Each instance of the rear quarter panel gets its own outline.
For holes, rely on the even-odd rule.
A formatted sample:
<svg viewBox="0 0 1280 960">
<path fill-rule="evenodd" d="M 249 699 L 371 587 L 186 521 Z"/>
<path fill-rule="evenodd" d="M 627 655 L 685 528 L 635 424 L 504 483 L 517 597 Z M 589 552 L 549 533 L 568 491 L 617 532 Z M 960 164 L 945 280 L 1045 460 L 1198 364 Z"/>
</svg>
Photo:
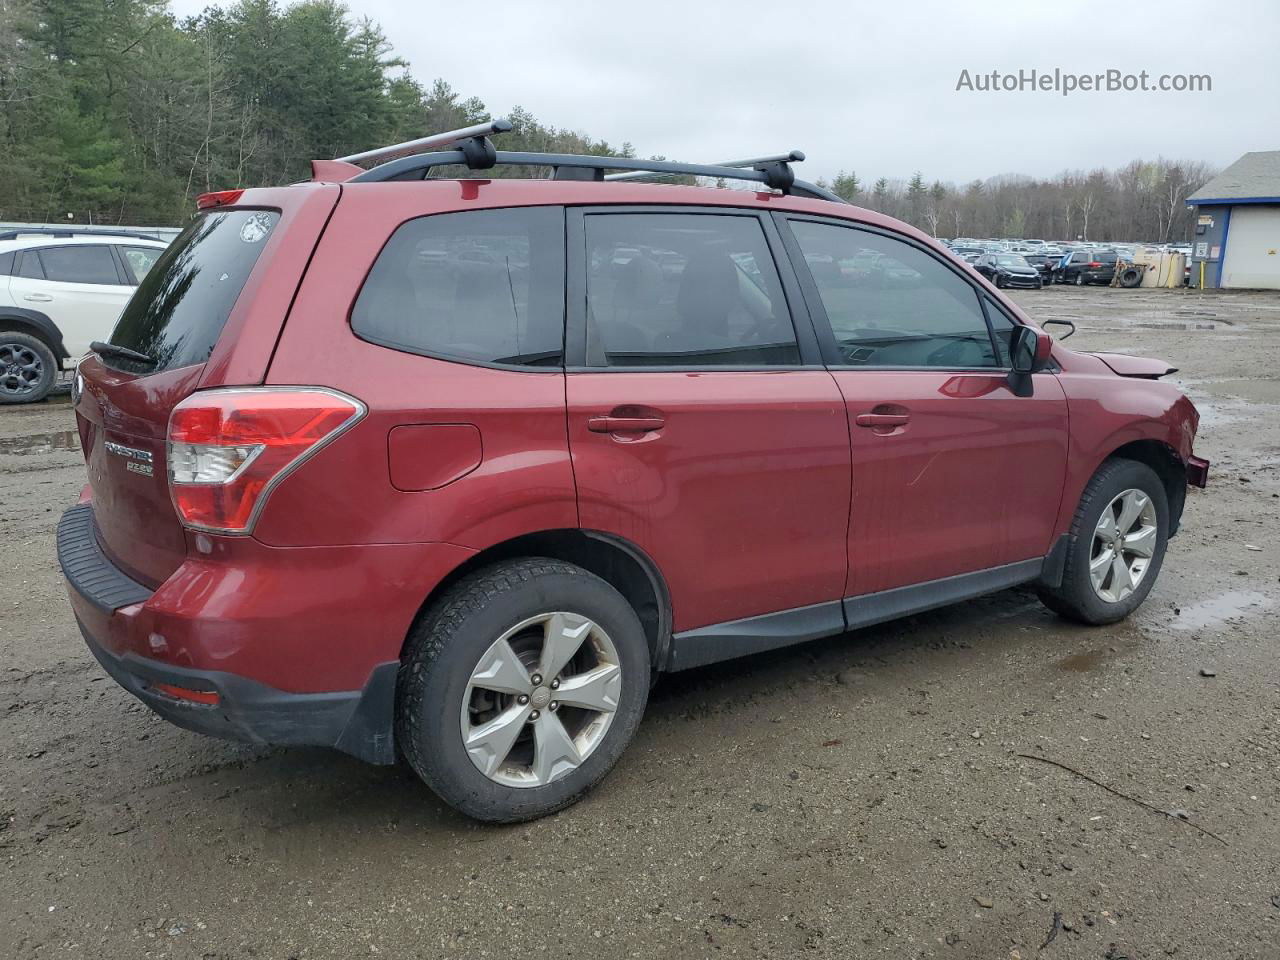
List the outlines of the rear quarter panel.
<svg viewBox="0 0 1280 960">
<path fill-rule="evenodd" d="M 282 482 L 273 493 L 253 535 L 272 545 L 449 542 L 478 550 L 529 532 L 578 527 L 578 511 L 567 437 L 564 373 L 558 368 L 537 372 L 476 366 L 402 352 L 361 340 L 352 331 L 348 314 L 382 246 L 401 223 L 417 216 L 468 208 L 484 190 L 480 185 L 392 183 L 348 186 L 320 242 L 278 344 L 266 382 L 270 384 L 315 384 L 336 388 L 362 400 L 369 407 L 366 418 Z M 410 463 L 416 458 L 392 432 L 396 427 L 471 424 L 479 431 L 479 463 L 436 489 L 400 490 L 392 480 L 391 449 Z M 457 431 L 408 430 L 427 444 Z M 418 463 L 431 456 L 428 448 L 417 457 Z"/>
</svg>

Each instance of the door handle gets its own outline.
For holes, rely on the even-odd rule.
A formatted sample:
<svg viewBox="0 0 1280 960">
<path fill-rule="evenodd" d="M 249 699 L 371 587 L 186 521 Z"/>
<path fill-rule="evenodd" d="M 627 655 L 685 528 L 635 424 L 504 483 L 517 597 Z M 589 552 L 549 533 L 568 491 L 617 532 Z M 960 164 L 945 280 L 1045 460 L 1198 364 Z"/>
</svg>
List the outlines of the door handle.
<svg viewBox="0 0 1280 960">
<path fill-rule="evenodd" d="M 642 432 L 660 430 L 665 424 L 665 419 L 661 417 L 647 416 L 626 417 L 622 416 L 592 416 L 587 423 L 588 429 L 592 432 L 601 433 Z"/>
<path fill-rule="evenodd" d="M 909 414 L 865 413 L 855 416 L 855 422 L 857 426 L 867 428 L 877 428 L 896 427 L 906 425 L 910 419 Z"/>
<path fill-rule="evenodd" d="M 23 298 L 28 301 L 35 302 L 50 302 L 54 299 L 51 295 L 35 293 L 27 293 Z"/>
</svg>

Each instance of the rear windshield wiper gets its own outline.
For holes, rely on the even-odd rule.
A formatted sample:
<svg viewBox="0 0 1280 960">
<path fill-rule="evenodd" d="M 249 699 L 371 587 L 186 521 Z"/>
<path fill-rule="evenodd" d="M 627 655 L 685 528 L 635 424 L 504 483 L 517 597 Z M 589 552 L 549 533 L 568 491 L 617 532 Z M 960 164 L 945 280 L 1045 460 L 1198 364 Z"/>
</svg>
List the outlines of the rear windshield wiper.
<svg viewBox="0 0 1280 960">
<path fill-rule="evenodd" d="M 101 356 L 119 358 L 150 366 L 154 366 L 157 362 L 154 358 L 142 353 L 123 346 L 97 341 L 92 341 L 89 348 L 95 353 Z"/>
</svg>

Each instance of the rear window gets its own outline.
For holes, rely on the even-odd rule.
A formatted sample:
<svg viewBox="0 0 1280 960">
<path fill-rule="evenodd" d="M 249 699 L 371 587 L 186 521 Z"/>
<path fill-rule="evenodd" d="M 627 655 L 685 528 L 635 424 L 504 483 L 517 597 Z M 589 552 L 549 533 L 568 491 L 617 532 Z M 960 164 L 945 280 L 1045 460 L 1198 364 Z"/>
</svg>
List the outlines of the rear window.
<svg viewBox="0 0 1280 960">
<path fill-rule="evenodd" d="M 1096 262 L 1111 262 L 1117 260 L 1117 253 L 1113 251 L 1101 251 L 1094 254 Z"/>
<path fill-rule="evenodd" d="M 151 372 L 207 362 L 229 315 L 280 216 L 277 211 L 251 210 L 226 210 L 203 214 L 182 232 L 146 272 L 116 325 L 109 342 L 143 353 L 156 361 L 144 369 Z M 112 357 L 112 366 L 122 362 Z"/>
<path fill-rule="evenodd" d="M 560 208 L 530 207 L 438 214 L 402 223 L 380 253 L 351 311 L 351 327 L 360 338 L 392 349 L 472 363 L 559 367 L 562 363 L 564 331 L 564 266 L 563 213 Z"/>
</svg>

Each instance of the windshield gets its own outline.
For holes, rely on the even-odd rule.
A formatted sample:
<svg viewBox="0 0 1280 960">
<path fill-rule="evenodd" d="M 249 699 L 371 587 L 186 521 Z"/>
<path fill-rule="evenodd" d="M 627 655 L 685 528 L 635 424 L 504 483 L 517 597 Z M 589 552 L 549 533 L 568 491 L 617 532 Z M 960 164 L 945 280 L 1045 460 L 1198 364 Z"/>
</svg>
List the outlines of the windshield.
<svg viewBox="0 0 1280 960">
<path fill-rule="evenodd" d="M 994 258 L 996 263 L 1001 266 L 1027 267 L 1028 264 L 1024 257 L 1015 255 L 1001 255 Z"/>
<path fill-rule="evenodd" d="M 140 365 L 111 356 L 109 363 L 149 373 L 206 362 L 280 214 L 276 211 L 246 210 L 219 210 L 202 215 L 183 231 L 146 272 L 116 325 L 109 342 L 139 352 L 155 362 Z"/>
</svg>

